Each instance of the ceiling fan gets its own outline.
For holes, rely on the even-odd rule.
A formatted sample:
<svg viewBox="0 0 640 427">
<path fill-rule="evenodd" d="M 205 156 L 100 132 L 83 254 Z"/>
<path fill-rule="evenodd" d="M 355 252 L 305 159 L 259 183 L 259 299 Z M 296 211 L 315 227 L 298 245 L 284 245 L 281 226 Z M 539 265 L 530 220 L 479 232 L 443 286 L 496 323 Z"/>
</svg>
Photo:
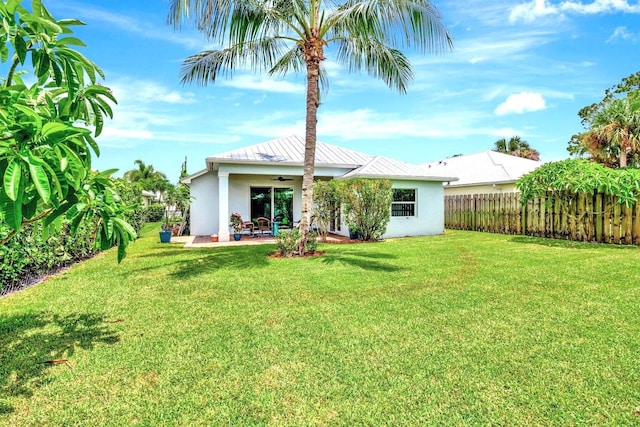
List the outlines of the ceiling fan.
<svg viewBox="0 0 640 427">
<path fill-rule="evenodd" d="M 290 181 L 294 179 L 292 178 L 286 178 L 282 176 L 278 176 L 277 178 L 272 178 L 272 180 L 281 181 L 279 182 Z"/>
</svg>

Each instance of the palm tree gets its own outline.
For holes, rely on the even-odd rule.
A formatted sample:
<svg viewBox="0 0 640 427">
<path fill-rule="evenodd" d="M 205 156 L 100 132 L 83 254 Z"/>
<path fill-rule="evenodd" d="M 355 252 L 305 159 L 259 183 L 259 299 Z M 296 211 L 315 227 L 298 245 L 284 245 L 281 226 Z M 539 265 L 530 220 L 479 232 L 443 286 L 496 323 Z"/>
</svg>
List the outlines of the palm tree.
<svg viewBox="0 0 640 427">
<path fill-rule="evenodd" d="M 123 174 L 123 178 L 133 183 L 139 183 L 141 190 L 152 190 L 156 192 L 162 192 L 167 189 L 168 181 L 166 175 L 162 172 L 156 171 L 153 165 L 147 165 L 141 160 L 135 160 L 133 163 L 139 167 L 128 171 Z"/>
<path fill-rule="evenodd" d="M 628 156 L 634 156 L 640 149 L 640 110 L 627 98 L 613 100 L 593 115 L 590 130 L 581 135 L 582 143 L 595 161 L 610 167 L 617 166 L 626 168 L 628 161 Z"/>
<path fill-rule="evenodd" d="M 213 84 L 220 73 L 230 77 L 236 68 L 247 65 L 256 70 L 266 70 L 271 75 L 284 75 L 291 71 L 304 71 L 306 75 L 306 117 L 304 169 L 302 187 L 301 239 L 298 243 L 300 253 L 304 254 L 309 229 L 316 144 L 317 111 L 319 106 L 319 85 L 326 83 L 326 75 L 321 64 L 325 59 L 325 50 L 330 44 L 336 46 L 335 53 L 337 60 L 353 71 L 364 70 L 372 76 L 381 78 L 388 86 L 404 93 L 413 76 L 409 60 L 398 48 L 409 47 L 438 52 L 452 47 L 452 41 L 439 13 L 429 0 L 347 0 L 342 4 L 316 0 L 171 0 L 168 21 L 178 30 L 184 21 L 192 20 L 197 28 L 213 42 L 222 43 L 227 47 L 217 50 L 207 50 L 189 57 L 184 61 L 181 73 L 182 83 Z"/>
<path fill-rule="evenodd" d="M 508 141 L 504 138 L 497 140 L 494 144 L 493 150 L 502 153 L 537 161 L 539 161 L 539 152 L 531 147 L 529 143 L 523 140 L 518 136 L 513 136 Z"/>
</svg>

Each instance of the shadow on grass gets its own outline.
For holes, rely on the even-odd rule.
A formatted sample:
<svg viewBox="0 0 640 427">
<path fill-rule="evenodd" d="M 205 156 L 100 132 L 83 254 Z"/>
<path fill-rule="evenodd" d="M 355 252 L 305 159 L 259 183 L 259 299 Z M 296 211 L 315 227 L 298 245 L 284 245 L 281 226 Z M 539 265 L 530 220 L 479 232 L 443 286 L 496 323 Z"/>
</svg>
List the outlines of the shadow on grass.
<svg viewBox="0 0 640 427">
<path fill-rule="evenodd" d="M 77 349 L 91 349 L 98 343 L 113 344 L 119 341 L 118 335 L 110 328 L 103 315 L 89 313 L 61 316 L 44 312 L 8 316 L 0 315 L 0 415 L 12 412 L 14 409 L 7 400 L 13 397 L 29 397 L 33 395 L 34 390 L 46 383 L 46 370 L 51 369 L 70 369 L 63 363 L 52 365 L 51 361 L 70 358 Z"/>
<path fill-rule="evenodd" d="M 171 269 L 170 276 L 177 279 L 189 279 L 189 278 L 223 269 L 248 270 L 267 267 L 269 255 L 275 252 L 274 245 L 258 245 L 253 246 L 224 247 L 207 249 L 188 249 L 180 248 L 151 251 L 140 258 L 157 258 L 163 260 L 156 265 L 141 268 L 136 271 L 148 271 L 160 269 Z"/>
<path fill-rule="evenodd" d="M 571 249 L 587 249 L 606 248 L 626 250 L 638 250 L 638 246 L 634 245 L 624 245 L 601 243 L 580 242 L 569 240 L 564 240 L 539 237 L 519 236 L 515 236 L 510 239 L 513 243 L 534 244 L 549 247 L 555 247 Z"/>
<path fill-rule="evenodd" d="M 339 262 L 370 271 L 396 272 L 404 269 L 398 266 L 383 262 L 382 260 L 388 260 L 397 259 L 397 256 L 384 253 L 369 252 L 356 250 L 347 250 L 334 253 L 329 252 L 321 257 L 321 261 L 326 264 L 332 264 Z"/>
</svg>

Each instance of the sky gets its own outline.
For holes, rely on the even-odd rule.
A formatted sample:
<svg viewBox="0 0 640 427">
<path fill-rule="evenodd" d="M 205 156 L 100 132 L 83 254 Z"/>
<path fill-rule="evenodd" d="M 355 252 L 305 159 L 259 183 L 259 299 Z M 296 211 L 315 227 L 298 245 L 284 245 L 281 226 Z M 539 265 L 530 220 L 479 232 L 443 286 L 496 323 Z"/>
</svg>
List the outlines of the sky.
<svg viewBox="0 0 640 427">
<path fill-rule="evenodd" d="M 367 74 L 352 73 L 335 60 L 330 47 L 324 64 L 330 80 L 318 114 L 318 140 L 373 155 L 381 155 L 416 164 L 492 149 L 495 140 L 519 136 L 539 151 L 543 162 L 568 158 L 567 145 L 572 135 L 583 130 L 577 113 L 581 108 L 603 99 L 604 91 L 640 69 L 640 0 L 508 0 L 438 0 L 434 2 L 453 39 L 453 50 L 438 54 L 406 52 L 413 66 L 414 80 L 403 95 Z M 111 119 L 97 140 L 102 152 L 93 165 L 100 170 L 119 168 L 118 176 L 134 167 L 137 158 L 165 173 L 175 183 L 186 156 L 189 174 L 205 168 L 205 157 L 281 137 L 297 134 L 304 137 L 305 103 L 305 75 L 293 73 L 281 79 L 243 69 L 206 86 L 180 84 L 180 65 L 186 57 L 215 46 L 201 34 L 185 26 L 180 32 L 167 25 L 168 0 L 43 0 L 55 18 L 80 18 L 87 26 L 76 27 L 76 35 L 88 45 L 80 51 L 103 70 L 107 78 L 101 83 L 111 88 L 118 101 Z"/>
</svg>

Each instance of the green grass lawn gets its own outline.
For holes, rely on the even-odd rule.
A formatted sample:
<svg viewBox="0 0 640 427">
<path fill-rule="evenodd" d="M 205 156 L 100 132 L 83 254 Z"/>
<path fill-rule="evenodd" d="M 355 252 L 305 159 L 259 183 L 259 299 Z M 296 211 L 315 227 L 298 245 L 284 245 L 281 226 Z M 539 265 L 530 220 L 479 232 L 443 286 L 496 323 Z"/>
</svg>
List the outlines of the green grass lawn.
<svg viewBox="0 0 640 427">
<path fill-rule="evenodd" d="M 450 232 L 442 236 L 388 240 L 378 244 L 320 245 L 326 255 L 304 259 L 270 259 L 274 245 L 185 250 L 177 245 L 160 245 L 155 228 L 148 228 L 144 237 L 130 247 L 129 256 L 118 266 L 111 250 L 39 285 L 0 300 L 0 425 L 40 426 L 343 425 L 559 425 L 640 425 L 640 250 L 469 232 Z M 52 359 L 68 359 L 69 364 L 46 365 Z"/>
</svg>

